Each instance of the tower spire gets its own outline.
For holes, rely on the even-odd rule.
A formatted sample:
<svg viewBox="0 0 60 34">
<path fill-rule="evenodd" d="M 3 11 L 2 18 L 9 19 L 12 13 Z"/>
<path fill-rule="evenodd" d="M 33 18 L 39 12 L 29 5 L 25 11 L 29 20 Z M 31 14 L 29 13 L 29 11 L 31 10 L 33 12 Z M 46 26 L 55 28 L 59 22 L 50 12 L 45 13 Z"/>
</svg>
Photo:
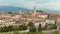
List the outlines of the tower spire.
<svg viewBox="0 0 60 34">
<path fill-rule="evenodd" d="M 36 6 L 34 4 L 34 10 L 36 10 Z"/>
<path fill-rule="evenodd" d="M 36 13 L 36 5 L 34 5 L 34 13 Z"/>
</svg>

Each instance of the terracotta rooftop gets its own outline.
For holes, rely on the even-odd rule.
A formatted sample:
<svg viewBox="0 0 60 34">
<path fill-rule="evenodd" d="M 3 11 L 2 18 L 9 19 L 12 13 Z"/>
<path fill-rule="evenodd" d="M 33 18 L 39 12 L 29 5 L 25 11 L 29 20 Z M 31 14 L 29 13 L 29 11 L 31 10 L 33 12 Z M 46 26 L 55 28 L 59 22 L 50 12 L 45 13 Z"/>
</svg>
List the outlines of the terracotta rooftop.
<svg viewBox="0 0 60 34">
<path fill-rule="evenodd" d="M 33 20 L 32 22 L 37 23 L 46 21 L 44 20 Z"/>
</svg>

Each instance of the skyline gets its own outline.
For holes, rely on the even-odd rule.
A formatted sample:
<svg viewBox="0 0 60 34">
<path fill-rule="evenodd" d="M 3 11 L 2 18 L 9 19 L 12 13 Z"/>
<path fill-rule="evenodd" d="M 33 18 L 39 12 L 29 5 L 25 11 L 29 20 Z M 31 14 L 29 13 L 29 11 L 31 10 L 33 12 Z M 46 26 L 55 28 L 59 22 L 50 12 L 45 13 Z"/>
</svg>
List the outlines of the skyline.
<svg viewBox="0 0 60 34">
<path fill-rule="evenodd" d="M 0 0 L 0 6 L 11 6 L 24 8 L 33 9 L 35 4 L 36 6 L 36 8 L 39 9 L 46 11 L 55 11 L 55 10 L 59 12 L 60 12 L 60 6 L 59 8 L 60 4 L 60 0 Z"/>
</svg>

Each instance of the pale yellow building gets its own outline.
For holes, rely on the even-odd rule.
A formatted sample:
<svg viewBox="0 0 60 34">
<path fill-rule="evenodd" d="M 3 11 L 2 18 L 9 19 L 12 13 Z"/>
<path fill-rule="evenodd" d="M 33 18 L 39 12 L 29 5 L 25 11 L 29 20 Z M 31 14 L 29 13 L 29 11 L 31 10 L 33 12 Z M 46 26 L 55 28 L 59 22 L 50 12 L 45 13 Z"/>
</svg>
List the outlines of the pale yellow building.
<svg viewBox="0 0 60 34">
<path fill-rule="evenodd" d="M 60 23 L 60 18 L 56 18 L 56 23 Z"/>
</svg>

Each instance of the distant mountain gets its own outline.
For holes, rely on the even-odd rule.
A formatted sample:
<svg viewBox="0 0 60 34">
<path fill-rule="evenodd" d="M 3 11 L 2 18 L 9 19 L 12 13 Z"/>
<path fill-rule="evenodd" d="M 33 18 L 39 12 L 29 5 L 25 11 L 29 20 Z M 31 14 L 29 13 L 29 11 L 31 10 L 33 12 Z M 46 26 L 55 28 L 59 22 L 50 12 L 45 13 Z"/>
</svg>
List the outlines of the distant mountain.
<svg viewBox="0 0 60 34">
<path fill-rule="evenodd" d="M 41 8 L 39 9 L 45 12 L 51 13 L 55 13 L 60 14 L 60 10 L 53 9 L 52 7 L 52 9 L 48 8 Z"/>
<path fill-rule="evenodd" d="M 10 12 L 16 12 L 20 10 L 22 10 L 26 12 L 27 11 L 31 9 L 25 8 L 18 7 L 10 6 L 0 6 L 0 12 L 3 11 L 8 12 L 12 11 Z M 60 15 L 60 10 L 57 10 L 45 8 L 40 8 L 38 9 L 46 12 L 55 13 L 59 13 Z"/>
<path fill-rule="evenodd" d="M 27 11 L 29 9 L 17 7 L 9 6 L 0 6 L 0 11 L 4 11 L 8 12 L 12 11 L 10 12 L 18 12 L 16 11 L 22 10 Z"/>
</svg>

